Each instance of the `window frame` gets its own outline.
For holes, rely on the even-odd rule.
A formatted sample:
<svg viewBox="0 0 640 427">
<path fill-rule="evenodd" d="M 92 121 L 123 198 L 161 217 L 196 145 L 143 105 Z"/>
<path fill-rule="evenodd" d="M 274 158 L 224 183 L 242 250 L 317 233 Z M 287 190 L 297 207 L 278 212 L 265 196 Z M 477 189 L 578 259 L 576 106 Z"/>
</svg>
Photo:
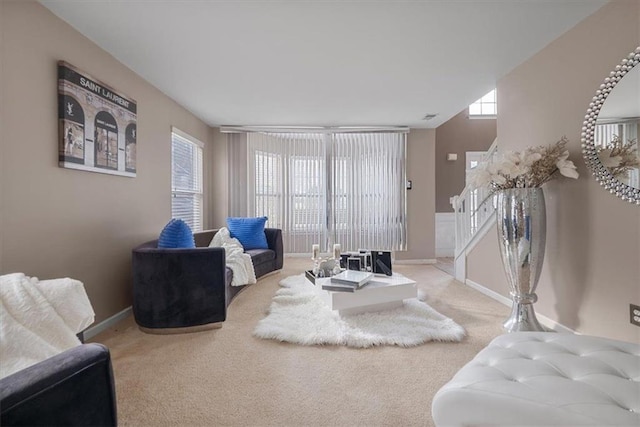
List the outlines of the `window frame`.
<svg viewBox="0 0 640 427">
<path fill-rule="evenodd" d="M 467 110 L 469 119 L 497 119 L 497 89 L 493 89 L 483 96 L 468 106 Z M 494 113 L 488 114 L 482 112 L 484 105 L 494 105 Z M 480 106 L 480 114 L 475 114 L 471 112 L 472 106 Z M 489 102 L 482 100 L 489 94 L 493 93 L 493 101 Z"/>
</svg>

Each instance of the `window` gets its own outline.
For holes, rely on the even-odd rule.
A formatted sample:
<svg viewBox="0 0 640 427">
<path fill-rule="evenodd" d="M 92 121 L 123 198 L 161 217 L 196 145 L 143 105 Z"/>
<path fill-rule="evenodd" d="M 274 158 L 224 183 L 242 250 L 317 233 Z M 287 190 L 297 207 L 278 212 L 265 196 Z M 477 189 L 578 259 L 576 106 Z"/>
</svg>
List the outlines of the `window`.
<svg viewBox="0 0 640 427">
<path fill-rule="evenodd" d="M 325 190 L 325 163 L 324 158 L 307 155 L 293 155 L 289 160 L 289 186 L 291 197 L 292 231 L 301 232 L 311 232 L 320 230 L 319 224 L 324 224 L 326 216 L 325 211 L 325 207 L 326 201 L 324 196 Z"/>
<path fill-rule="evenodd" d="M 256 210 L 261 212 L 261 216 L 266 216 L 273 219 L 279 218 L 282 195 L 282 187 L 279 179 L 273 179 L 281 176 L 282 164 L 281 155 L 257 150 L 255 153 L 255 202 Z"/>
<path fill-rule="evenodd" d="M 172 136 L 172 217 L 181 219 L 187 223 L 194 232 L 202 230 L 203 221 L 203 145 L 200 141 L 173 127 Z"/>
<path fill-rule="evenodd" d="M 494 89 L 481 98 L 476 101 L 469 106 L 469 118 L 495 118 L 497 115 L 497 101 L 496 90 Z"/>
<path fill-rule="evenodd" d="M 289 253 L 305 253 L 310 251 L 312 244 L 319 243 L 322 250 L 328 250 L 333 243 L 340 243 L 343 250 L 356 250 L 363 248 L 401 250 L 406 249 L 406 209 L 405 170 L 406 134 L 401 132 L 378 133 L 261 133 L 246 133 L 246 143 L 229 140 L 230 159 L 236 159 L 230 168 L 230 214 L 240 216 L 268 216 L 268 226 L 282 229 L 285 251 Z M 246 181 L 242 172 L 242 162 L 246 162 Z"/>
<path fill-rule="evenodd" d="M 611 119 L 607 120 L 599 120 L 595 125 L 594 144 L 599 154 L 602 149 L 608 148 L 611 149 L 615 147 L 621 148 L 622 144 L 628 144 L 632 141 L 638 141 L 638 133 L 639 128 L 637 119 Z M 632 168 L 626 172 L 626 177 L 619 176 L 617 177 L 631 187 L 640 187 L 640 174 L 637 168 Z"/>
<path fill-rule="evenodd" d="M 597 122 L 595 128 L 594 143 L 597 148 L 602 147 L 603 148 L 616 143 L 624 143 L 638 139 L 638 122 L 634 119 L 614 119 L 610 121 L 601 121 Z"/>
</svg>

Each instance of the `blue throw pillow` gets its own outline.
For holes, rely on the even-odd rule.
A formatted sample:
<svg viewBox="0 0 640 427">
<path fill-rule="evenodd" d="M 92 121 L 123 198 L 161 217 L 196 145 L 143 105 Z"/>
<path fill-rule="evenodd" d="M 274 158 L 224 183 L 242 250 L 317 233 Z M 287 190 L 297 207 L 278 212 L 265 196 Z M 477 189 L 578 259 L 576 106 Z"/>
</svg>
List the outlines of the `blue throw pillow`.
<svg viewBox="0 0 640 427">
<path fill-rule="evenodd" d="M 267 239 L 264 230 L 267 217 L 249 218 L 232 218 L 234 217 L 227 218 L 227 226 L 230 232 L 231 237 L 238 239 L 245 250 L 256 249 L 268 249 Z"/>
<path fill-rule="evenodd" d="M 180 219 L 172 219 L 164 228 L 161 233 L 158 242 L 158 248 L 195 248 L 195 244 L 193 234 L 188 224 Z"/>
</svg>

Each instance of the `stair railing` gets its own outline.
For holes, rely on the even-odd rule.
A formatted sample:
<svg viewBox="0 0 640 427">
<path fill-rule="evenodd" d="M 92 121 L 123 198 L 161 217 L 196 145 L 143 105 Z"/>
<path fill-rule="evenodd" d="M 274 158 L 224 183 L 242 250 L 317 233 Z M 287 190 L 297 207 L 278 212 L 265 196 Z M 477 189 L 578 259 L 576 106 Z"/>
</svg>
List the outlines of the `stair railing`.
<svg viewBox="0 0 640 427">
<path fill-rule="evenodd" d="M 452 203 L 455 214 L 455 257 L 457 258 L 467 247 L 484 224 L 494 216 L 494 207 L 490 196 L 491 192 L 488 186 L 478 187 L 467 185 L 463 190 L 459 196 L 454 196 Z M 497 138 L 483 157 L 482 160 L 484 162 L 494 157 L 497 152 Z"/>
</svg>

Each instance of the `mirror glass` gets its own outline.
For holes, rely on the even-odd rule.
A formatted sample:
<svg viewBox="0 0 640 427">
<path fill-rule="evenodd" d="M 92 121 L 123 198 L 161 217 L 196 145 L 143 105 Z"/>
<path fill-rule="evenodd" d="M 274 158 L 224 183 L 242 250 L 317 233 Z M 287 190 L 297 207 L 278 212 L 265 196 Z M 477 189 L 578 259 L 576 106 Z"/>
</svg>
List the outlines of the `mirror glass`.
<svg viewBox="0 0 640 427">
<path fill-rule="evenodd" d="M 598 157 L 603 166 L 619 181 L 634 188 L 640 188 L 640 152 L 638 148 L 638 136 L 640 132 L 640 66 L 636 65 L 618 82 L 608 95 L 602 106 L 595 122 L 594 143 Z"/>
</svg>

